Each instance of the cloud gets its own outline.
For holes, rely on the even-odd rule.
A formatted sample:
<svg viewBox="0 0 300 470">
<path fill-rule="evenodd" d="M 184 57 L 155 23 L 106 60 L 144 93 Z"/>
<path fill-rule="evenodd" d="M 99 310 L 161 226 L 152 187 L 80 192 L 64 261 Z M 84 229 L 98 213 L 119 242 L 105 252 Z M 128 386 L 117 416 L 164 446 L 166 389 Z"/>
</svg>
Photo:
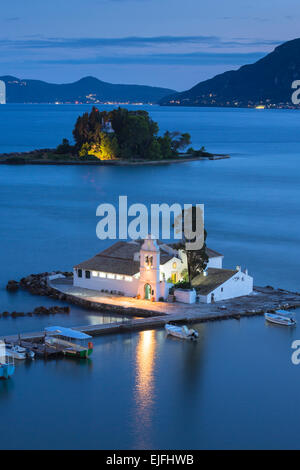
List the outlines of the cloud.
<svg viewBox="0 0 300 470">
<path fill-rule="evenodd" d="M 270 21 L 270 18 L 266 17 L 261 17 L 255 16 L 257 17 L 249 16 L 224 16 L 219 19 L 226 20 L 236 21 L 241 20 L 251 21 L 260 22 L 265 22 Z"/>
<path fill-rule="evenodd" d="M 258 39 L 252 40 L 225 40 L 216 36 L 167 36 L 139 37 L 131 36 L 133 37 L 113 38 L 90 38 L 86 37 L 80 38 L 36 38 L 15 40 L 7 39 L 0 39 L 0 46 L 15 49 L 79 49 L 105 47 L 143 47 L 169 45 L 205 45 L 210 47 L 223 48 L 229 47 L 277 45 L 283 41 L 277 40 L 262 40 Z"/>
<path fill-rule="evenodd" d="M 9 18 L 5 18 L 4 21 L 11 22 L 18 21 L 22 18 L 18 17 L 7 17 Z"/>
<path fill-rule="evenodd" d="M 38 61 L 38 63 L 50 65 L 57 64 L 79 65 L 112 64 L 130 65 L 134 64 L 149 65 L 184 65 L 188 66 L 225 64 L 230 65 L 243 65 L 250 62 L 254 62 L 262 58 L 265 54 L 260 52 L 236 53 L 223 53 L 196 52 L 192 53 L 171 53 L 155 54 L 111 56 L 100 56 L 88 58 L 64 59 L 53 60 L 49 59 Z"/>
</svg>

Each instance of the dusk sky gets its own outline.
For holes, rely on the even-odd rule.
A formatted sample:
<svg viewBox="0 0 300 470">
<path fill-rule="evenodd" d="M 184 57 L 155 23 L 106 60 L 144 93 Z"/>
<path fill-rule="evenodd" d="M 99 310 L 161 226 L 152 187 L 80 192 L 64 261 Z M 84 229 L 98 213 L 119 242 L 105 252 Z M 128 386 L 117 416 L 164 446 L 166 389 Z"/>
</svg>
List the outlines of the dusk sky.
<svg viewBox="0 0 300 470">
<path fill-rule="evenodd" d="M 184 0 L 53 0 L 47 3 L 36 0 L 15 0 L 11 2 L 2 2 L 0 23 L 1 63 L 0 75 L 14 75 L 20 78 L 34 78 L 58 83 L 74 81 L 87 75 L 92 75 L 102 80 L 114 83 L 133 83 L 169 87 L 179 91 L 190 88 L 198 82 L 222 72 L 257 60 L 282 42 L 299 37 L 299 0 L 262 0 L 255 2 L 236 0 Z"/>
</svg>

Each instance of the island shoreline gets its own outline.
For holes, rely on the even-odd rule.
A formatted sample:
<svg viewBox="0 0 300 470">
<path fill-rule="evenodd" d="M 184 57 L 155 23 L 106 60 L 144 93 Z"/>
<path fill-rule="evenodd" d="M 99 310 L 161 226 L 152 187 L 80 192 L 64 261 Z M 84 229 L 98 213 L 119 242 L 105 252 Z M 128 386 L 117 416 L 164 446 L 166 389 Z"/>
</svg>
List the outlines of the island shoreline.
<svg viewBox="0 0 300 470">
<path fill-rule="evenodd" d="M 0 154 L 0 164 L 13 165 L 75 165 L 112 166 L 125 166 L 148 165 L 158 165 L 176 163 L 181 163 L 198 161 L 209 160 L 214 160 L 229 159 L 231 155 L 225 154 L 211 154 L 207 156 L 198 156 L 194 157 L 190 156 L 182 156 L 177 158 L 154 160 L 102 160 L 96 161 L 69 159 L 71 160 L 53 160 L 31 159 L 27 157 L 33 153 L 31 152 L 25 152 L 17 153 L 11 152 L 13 153 L 6 153 Z"/>
</svg>

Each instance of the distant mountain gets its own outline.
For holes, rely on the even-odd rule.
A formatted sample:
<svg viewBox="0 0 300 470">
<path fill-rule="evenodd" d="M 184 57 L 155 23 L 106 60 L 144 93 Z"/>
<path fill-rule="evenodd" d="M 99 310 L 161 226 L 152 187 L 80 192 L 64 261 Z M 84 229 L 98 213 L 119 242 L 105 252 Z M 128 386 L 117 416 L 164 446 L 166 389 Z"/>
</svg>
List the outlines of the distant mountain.
<svg viewBox="0 0 300 470">
<path fill-rule="evenodd" d="M 162 88 L 138 85 L 124 85 L 112 84 L 101 81 L 93 77 L 86 77 L 76 82 L 68 84 L 54 84 L 36 80 L 19 79 L 11 76 L 2 76 L 0 79 L 6 83 L 6 95 L 7 103 L 51 103 L 60 102 L 64 103 L 68 102 L 73 103 L 77 102 L 84 103 L 128 102 L 129 103 L 139 102 L 146 103 L 156 103 L 165 96 L 174 92 L 174 90 Z"/>
<path fill-rule="evenodd" d="M 204 106 L 254 107 L 260 105 L 264 105 L 268 107 L 294 107 L 291 100 L 292 92 L 291 85 L 294 80 L 300 80 L 300 38 L 286 42 L 279 46 L 272 52 L 253 64 L 243 66 L 236 71 L 229 71 L 218 75 L 211 79 L 201 82 L 189 90 L 181 93 L 172 94 L 162 99 L 160 105 Z"/>
</svg>

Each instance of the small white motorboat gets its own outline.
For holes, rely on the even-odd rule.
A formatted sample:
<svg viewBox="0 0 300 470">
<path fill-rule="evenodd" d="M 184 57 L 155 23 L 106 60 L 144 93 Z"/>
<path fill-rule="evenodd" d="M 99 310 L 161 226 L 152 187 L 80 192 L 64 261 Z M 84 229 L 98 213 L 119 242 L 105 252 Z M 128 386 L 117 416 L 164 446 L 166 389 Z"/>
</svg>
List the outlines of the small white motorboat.
<svg viewBox="0 0 300 470">
<path fill-rule="evenodd" d="M 286 315 L 287 312 L 283 311 L 278 311 L 275 313 L 270 313 L 268 312 L 264 314 L 265 318 L 268 322 L 286 326 L 295 326 L 296 324 L 296 320 L 292 317 Z"/>
<path fill-rule="evenodd" d="M 20 360 L 29 359 L 34 359 L 35 355 L 35 353 L 29 349 L 18 345 L 6 344 L 6 349 L 10 356 Z"/>
<path fill-rule="evenodd" d="M 189 329 L 186 325 L 181 326 L 177 325 L 167 324 L 165 326 L 166 333 L 179 338 L 186 339 L 195 340 L 197 339 L 199 335 L 197 331 L 193 329 Z"/>
<path fill-rule="evenodd" d="M 22 352 L 19 352 L 15 350 L 14 346 L 12 347 L 8 347 L 10 346 L 6 345 L 6 353 L 7 357 L 9 357 L 18 360 L 25 360 L 26 358 L 26 354 Z"/>
</svg>

